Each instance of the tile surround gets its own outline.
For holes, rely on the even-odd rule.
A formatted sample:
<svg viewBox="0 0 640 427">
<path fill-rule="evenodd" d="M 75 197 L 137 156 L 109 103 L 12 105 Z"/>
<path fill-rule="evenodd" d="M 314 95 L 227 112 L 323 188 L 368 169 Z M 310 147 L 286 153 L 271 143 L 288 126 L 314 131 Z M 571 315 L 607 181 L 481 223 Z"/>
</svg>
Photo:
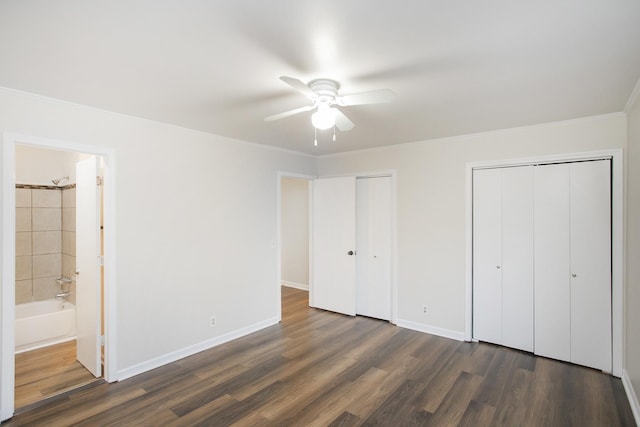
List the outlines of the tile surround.
<svg viewBox="0 0 640 427">
<path fill-rule="evenodd" d="M 56 280 L 59 276 L 64 275 L 73 279 L 75 270 L 75 185 L 62 187 L 17 184 L 16 192 L 16 304 L 53 298 L 62 290 Z M 75 301 L 75 284 L 72 284 L 70 301 Z"/>
</svg>

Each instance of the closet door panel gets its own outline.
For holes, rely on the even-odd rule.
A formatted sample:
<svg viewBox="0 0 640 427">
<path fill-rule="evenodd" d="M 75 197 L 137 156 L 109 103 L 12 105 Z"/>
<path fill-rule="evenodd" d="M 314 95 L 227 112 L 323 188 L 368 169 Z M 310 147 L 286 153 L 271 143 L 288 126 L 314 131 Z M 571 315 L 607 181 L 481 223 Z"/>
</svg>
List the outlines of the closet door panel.
<svg viewBox="0 0 640 427">
<path fill-rule="evenodd" d="M 527 167 L 502 168 L 502 311 L 503 345 L 527 351 L 533 351 L 533 253 L 534 249 L 533 240 L 533 167 Z"/>
<path fill-rule="evenodd" d="M 391 177 L 377 177 L 371 178 L 357 179 L 357 248 L 356 313 L 371 317 L 387 320 L 391 320 Z"/>
<path fill-rule="evenodd" d="M 607 371 L 611 371 L 611 227 L 610 161 L 604 160 L 571 164 L 571 271 L 571 362 Z"/>
<path fill-rule="evenodd" d="M 534 167 L 534 266 L 535 288 L 534 294 L 535 340 L 535 350 L 536 354 L 566 361 L 570 360 L 571 324 L 570 300 L 570 227 L 569 164 L 556 164 Z"/>
<path fill-rule="evenodd" d="M 502 200 L 501 169 L 487 169 L 473 171 L 473 333 L 474 339 L 501 344 L 502 340 L 502 288 L 501 284 L 502 272 L 501 268 L 502 262 L 501 255 L 502 217 L 501 208 Z"/>
</svg>

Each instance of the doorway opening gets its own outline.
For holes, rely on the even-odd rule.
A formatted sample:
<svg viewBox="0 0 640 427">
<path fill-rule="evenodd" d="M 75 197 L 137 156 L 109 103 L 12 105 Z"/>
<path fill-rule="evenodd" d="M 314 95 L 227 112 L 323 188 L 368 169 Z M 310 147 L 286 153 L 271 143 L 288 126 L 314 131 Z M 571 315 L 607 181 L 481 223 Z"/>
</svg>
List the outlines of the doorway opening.
<svg viewBox="0 0 640 427">
<path fill-rule="evenodd" d="M 5 420 L 13 416 L 15 409 L 27 408 L 51 398 L 105 379 L 113 381 L 113 346 L 108 338 L 115 336 L 111 324 L 115 307 L 110 303 L 114 291 L 110 285 L 113 275 L 113 196 L 112 192 L 114 152 L 100 148 L 13 134 L 4 134 L 3 217 L 3 241 L 2 264 L 2 337 L 0 398 L 2 404 L 0 419 Z"/>
<path fill-rule="evenodd" d="M 103 351 L 94 356 L 90 350 L 96 351 L 87 340 L 91 340 L 92 330 L 103 336 L 103 309 L 94 303 L 96 291 L 103 295 L 103 268 L 94 256 L 87 262 L 97 264 L 96 274 L 91 278 L 86 270 L 91 268 L 82 257 L 94 244 L 98 251 L 98 256 L 102 257 L 104 247 L 101 237 L 103 226 L 100 158 L 88 154 L 48 149 L 17 144 L 15 161 L 16 179 L 16 254 L 15 293 L 16 313 L 15 336 L 15 409 L 21 408 L 88 384 L 102 377 Z"/>
<path fill-rule="evenodd" d="M 280 173 L 278 177 L 279 211 L 278 219 L 279 231 L 279 281 L 278 286 L 279 316 L 281 320 L 283 307 L 281 287 L 293 288 L 309 292 L 309 286 L 310 210 L 310 184 L 312 177 L 301 175 Z"/>
</svg>

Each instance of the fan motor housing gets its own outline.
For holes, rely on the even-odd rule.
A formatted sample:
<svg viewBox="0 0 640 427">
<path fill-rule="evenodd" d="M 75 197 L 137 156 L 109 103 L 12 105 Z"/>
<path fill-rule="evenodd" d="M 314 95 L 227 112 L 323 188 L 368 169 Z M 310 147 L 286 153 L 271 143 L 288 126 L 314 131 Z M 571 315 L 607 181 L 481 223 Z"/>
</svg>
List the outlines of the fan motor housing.
<svg viewBox="0 0 640 427">
<path fill-rule="evenodd" d="M 312 81 L 307 85 L 318 95 L 317 102 L 335 102 L 338 95 L 338 89 L 340 88 L 340 84 L 334 80 L 328 79 L 317 79 Z"/>
</svg>

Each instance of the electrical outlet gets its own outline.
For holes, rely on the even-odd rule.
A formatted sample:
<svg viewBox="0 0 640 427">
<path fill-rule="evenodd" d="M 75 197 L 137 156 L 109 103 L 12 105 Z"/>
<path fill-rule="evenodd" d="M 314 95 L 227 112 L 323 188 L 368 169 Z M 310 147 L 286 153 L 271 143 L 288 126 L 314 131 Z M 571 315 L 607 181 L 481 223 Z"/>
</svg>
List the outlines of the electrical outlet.
<svg viewBox="0 0 640 427">
<path fill-rule="evenodd" d="M 427 305 L 423 305 L 423 313 L 425 316 L 428 315 L 428 309 Z"/>
<path fill-rule="evenodd" d="M 215 327 L 216 325 L 216 316 L 211 316 L 210 319 L 210 327 Z"/>
</svg>

